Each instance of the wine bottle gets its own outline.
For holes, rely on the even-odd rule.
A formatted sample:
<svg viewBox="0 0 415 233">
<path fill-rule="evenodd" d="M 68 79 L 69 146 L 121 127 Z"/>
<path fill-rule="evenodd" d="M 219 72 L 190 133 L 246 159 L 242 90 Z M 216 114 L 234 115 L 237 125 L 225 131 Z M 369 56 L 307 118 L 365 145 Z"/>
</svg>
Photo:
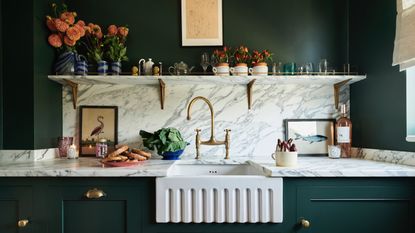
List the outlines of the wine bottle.
<svg viewBox="0 0 415 233">
<path fill-rule="evenodd" d="M 341 112 L 341 117 L 337 120 L 336 125 L 336 140 L 341 149 L 341 157 L 344 158 L 349 158 L 351 157 L 352 135 L 352 124 L 351 120 L 347 117 L 346 110 L 346 105 L 342 104 L 340 108 Z"/>
</svg>

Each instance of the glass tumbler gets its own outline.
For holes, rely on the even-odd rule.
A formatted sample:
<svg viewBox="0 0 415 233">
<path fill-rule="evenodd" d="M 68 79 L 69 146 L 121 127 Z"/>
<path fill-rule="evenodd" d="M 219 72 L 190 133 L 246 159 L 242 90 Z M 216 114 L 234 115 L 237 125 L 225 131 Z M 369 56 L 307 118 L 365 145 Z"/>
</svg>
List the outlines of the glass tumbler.
<svg viewBox="0 0 415 233">
<path fill-rule="evenodd" d="M 59 157 L 66 157 L 67 155 L 68 150 L 71 144 L 72 146 L 73 142 L 73 137 L 58 137 L 58 141 Z"/>
</svg>

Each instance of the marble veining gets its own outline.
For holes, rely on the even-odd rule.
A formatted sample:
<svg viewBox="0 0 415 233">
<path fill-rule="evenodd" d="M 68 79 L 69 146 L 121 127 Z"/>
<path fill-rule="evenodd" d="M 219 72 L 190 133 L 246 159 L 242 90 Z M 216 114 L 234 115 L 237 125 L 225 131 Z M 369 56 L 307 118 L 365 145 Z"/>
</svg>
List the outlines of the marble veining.
<svg viewBox="0 0 415 233">
<path fill-rule="evenodd" d="M 201 102 L 196 103 L 192 111 L 192 120 L 186 120 L 186 108 L 189 101 L 196 96 L 203 96 L 208 98 L 213 104 L 215 112 L 215 122 L 216 138 L 221 141 L 224 137 L 224 128 L 232 128 L 230 153 L 231 157 L 236 157 L 254 155 L 258 157 L 269 157 L 275 148 L 276 138 L 283 138 L 283 120 L 291 118 L 334 118 L 338 115 L 334 105 L 333 87 L 329 85 L 303 85 L 286 84 L 282 85 L 255 85 L 253 92 L 253 103 L 251 111 L 247 107 L 246 86 L 242 85 L 168 85 L 166 91 L 165 111 L 160 109 L 158 86 L 152 85 L 79 85 L 78 105 L 116 105 L 119 109 L 119 124 L 118 139 L 120 143 L 136 147 L 143 145 L 138 133 L 140 129 L 154 131 L 164 127 L 176 127 L 181 131 L 184 137 L 191 145 L 187 147 L 184 154 L 184 158 L 193 158 L 195 154 L 194 140 L 196 128 L 201 128 L 203 141 L 209 137 L 210 116 L 207 106 Z M 72 97 L 68 88 L 63 88 L 63 136 L 74 136 L 78 142 L 79 113 L 72 108 Z M 224 146 L 205 146 L 201 145 L 201 157 L 218 158 L 224 157 L 225 151 Z M 349 103 L 349 88 L 344 86 L 341 96 L 341 102 Z"/>
<path fill-rule="evenodd" d="M 388 150 L 371 149 L 363 148 L 353 148 L 353 157 L 368 160 L 372 160 L 376 161 L 392 163 L 397 164 L 408 165 L 415 166 L 415 152 L 396 151 Z"/>
<path fill-rule="evenodd" d="M 156 159 L 148 160 L 137 166 L 121 168 L 105 167 L 95 158 L 80 158 L 75 160 L 63 159 L 44 160 L 44 161 L 20 163 L 0 163 L 0 176 L 3 177 L 155 177 L 166 176 L 168 170 L 174 163 L 187 164 L 197 164 L 201 166 L 208 164 L 249 164 L 260 171 L 267 176 L 274 177 L 415 177 L 415 167 L 389 163 L 373 161 L 354 158 L 350 159 L 330 159 L 326 157 L 299 157 L 298 167 L 276 167 L 274 161 L 270 159 L 259 159 L 252 157 L 240 157 L 237 159 L 227 160 L 219 159 L 193 160 L 167 161 Z"/>
<path fill-rule="evenodd" d="M 57 153 L 57 149 L 53 148 L 48 149 L 26 150 L 0 150 L 0 163 L 7 162 L 31 162 L 52 159 L 56 158 Z"/>
<path fill-rule="evenodd" d="M 275 166 L 275 162 L 254 160 L 247 162 L 258 169 L 262 170 L 267 176 L 274 177 L 415 177 L 415 167 L 411 166 L 394 164 L 382 162 L 359 159 L 355 158 L 343 159 L 331 159 L 327 157 L 300 157 L 298 161 L 298 166 L 294 167 L 279 167 Z"/>
</svg>

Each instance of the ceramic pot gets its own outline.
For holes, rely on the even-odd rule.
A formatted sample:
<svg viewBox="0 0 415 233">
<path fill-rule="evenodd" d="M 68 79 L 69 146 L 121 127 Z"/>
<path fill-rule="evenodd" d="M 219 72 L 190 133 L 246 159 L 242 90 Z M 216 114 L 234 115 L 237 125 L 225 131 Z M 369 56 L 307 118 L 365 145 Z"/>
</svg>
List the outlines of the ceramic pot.
<svg viewBox="0 0 415 233">
<path fill-rule="evenodd" d="M 107 74 L 108 66 L 107 62 L 103 60 L 100 61 L 96 64 L 98 65 L 97 69 L 98 75 L 105 75 Z"/>
<path fill-rule="evenodd" d="M 268 74 L 268 67 L 267 63 L 263 62 L 259 63 L 256 63 L 253 68 L 249 68 L 249 74 L 259 76 L 267 76 Z"/>
<path fill-rule="evenodd" d="M 234 67 L 230 68 L 230 71 L 232 75 L 248 75 L 248 67 L 246 63 L 239 63 Z"/>
<path fill-rule="evenodd" d="M 75 70 L 75 63 L 77 59 L 77 57 L 76 53 L 69 51 L 70 52 L 65 52 L 59 55 L 55 63 L 55 72 L 58 74 L 73 74 Z"/>
<path fill-rule="evenodd" d="M 88 71 L 88 65 L 85 57 L 81 55 L 79 55 L 77 60 L 75 64 L 75 74 L 78 75 L 87 75 Z"/>
<path fill-rule="evenodd" d="M 229 64 L 227 63 L 218 63 L 214 68 L 213 66 L 212 70 L 215 75 L 224 76 L 229 76 Z"/>
<path fill-rule="evenodd" d="M 113 62 L 112 61 L 111 66 L 112 75 L 119 75 L 121 72 L 121 66 L 122 68 L 121 62 Z"/>
<path fill-rule="evenodd" d="M 279 151 L 273 154 L 272 153 L 272 157 L 276 162 L 276 166 L 287 167 L 292 167 L 297 166 L 298 154 L 298 152 L 283 152 Z"/>
<path fill-rule="evenodd" d="M 179 151 L 171 152 L 165 152 L 162 154 L 163 158 L 162 160 L 177 160 L 181 159 L 179 158 L 183 152 L 185 150 L 177 150 Z"/>
</svg>

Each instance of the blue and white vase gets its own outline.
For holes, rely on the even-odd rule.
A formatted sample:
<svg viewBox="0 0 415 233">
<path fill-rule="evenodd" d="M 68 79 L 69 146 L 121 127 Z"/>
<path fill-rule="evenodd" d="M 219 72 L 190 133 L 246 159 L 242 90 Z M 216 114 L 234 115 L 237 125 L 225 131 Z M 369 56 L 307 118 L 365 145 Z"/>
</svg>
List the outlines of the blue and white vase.
<svg viewBox="0 0 415 233">
<path fill-rule="evenodd" d="M 85 57 L 81 55 L 77 56 L 75 68 L 75 73 L 76 75 L 80 75 L 84 76 L 87 75 L 88 71 L 88 65 Z"/>
<path fill-rule="evenodd" d="M 112 62 L 111 65 L 111 70 L 113 75 L 119 75 L 121 72 L 121 62 Z"/>
<path fill-rule="evenodd" d="M 98 75 L 105 75 L 107 74 L 108 66 L 107 62 L 103 60 L 102 60 L 98 62 L 98 67 L 97 69 Z"/>
<path fill-rule="evenodd" d="M 55 63 L 55 72 L 58 74 L 73 74 L 75 70 L 75 63 L 77 58 L 77 54 L 73 52 L 69 51 L 59 55 Z"/>
</svg>

